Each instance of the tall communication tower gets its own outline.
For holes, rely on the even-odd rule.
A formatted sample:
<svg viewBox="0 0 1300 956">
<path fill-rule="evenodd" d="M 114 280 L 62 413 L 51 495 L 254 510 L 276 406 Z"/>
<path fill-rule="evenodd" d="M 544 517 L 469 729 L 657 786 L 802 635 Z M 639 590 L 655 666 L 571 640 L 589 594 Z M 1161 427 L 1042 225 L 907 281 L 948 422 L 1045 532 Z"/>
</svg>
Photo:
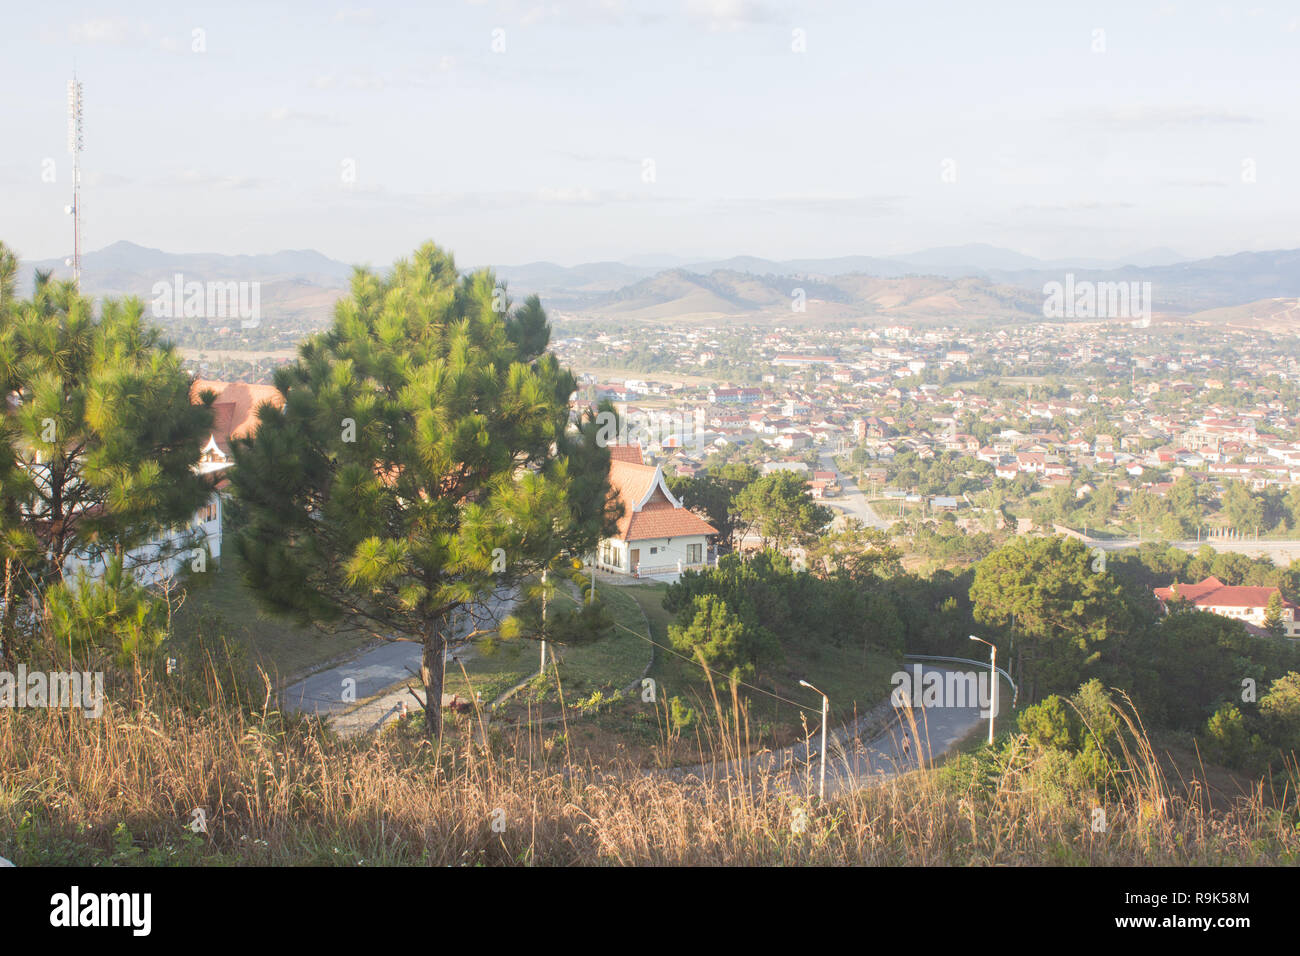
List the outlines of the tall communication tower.
<svg viewBox="0 0 1300 956">
<path fill-rule="evenodd" d="M 68 149 L 72 157 L 72 172 L 73 200 L 71 205 L 65 208 L 65 212 L 73 216 L 74 226 L 74 250 L 70 264 L 73 270 L 74 281 L 80 288 L 81 268 L 81 226 L 79 189 L 80 185 L 80 154 L 84 148 L 83 123 L 83 90 L 82 83 L 76 79 L 74 73 L 74 78 L 69 81 L 67 89 L 68 107 Z"/>
</svg>

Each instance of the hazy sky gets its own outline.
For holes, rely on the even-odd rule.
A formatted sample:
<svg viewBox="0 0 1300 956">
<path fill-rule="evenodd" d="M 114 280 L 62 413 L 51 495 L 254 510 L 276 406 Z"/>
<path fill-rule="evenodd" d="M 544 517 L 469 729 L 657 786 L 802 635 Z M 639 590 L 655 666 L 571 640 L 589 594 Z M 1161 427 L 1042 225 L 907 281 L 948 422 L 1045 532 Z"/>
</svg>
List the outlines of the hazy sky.
<svg viewBox="0 0 1300 956">
<path fill-rule="evenodd" d="M 242 253 L 311 248 L 347 261 L 385 265 L 429 237 L 452 249 L 461 265 L 625 259 L 641 255 L 797 257 L 901 253 L 929 246 L 986 241 L 1038 256 L 1118 256 L 1161 245 L 1191 256 L 1300 246 L 1300 3 L 1150 2 L 855 2 L 437 0 L 410 5 L 222 4 L 13 4 L 0 32 L 0 237 L 27 259 L 67 255 L 71 246 L 65 85 L 74 68 L 85 85 L 84 234 L 88 250 L 123 239 L 172 251 Z"/>
</svg>

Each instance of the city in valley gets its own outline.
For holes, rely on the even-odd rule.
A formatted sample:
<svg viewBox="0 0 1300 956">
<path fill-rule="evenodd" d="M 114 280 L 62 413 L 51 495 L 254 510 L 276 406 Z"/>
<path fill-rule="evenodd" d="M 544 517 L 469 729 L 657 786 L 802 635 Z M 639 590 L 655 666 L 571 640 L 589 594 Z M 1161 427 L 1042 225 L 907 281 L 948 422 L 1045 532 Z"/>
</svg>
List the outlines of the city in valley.
<svg viewBox="0 0 1300 956">
<path fill-rule="evenodd" d="M 429 947 L 454 948 L 447 924 L 511 932 L 461 870 L 488 867 L 602 868 L 599 896 L 574 883 L 542 904 L 619 920 L 613 940 L 646 923 L 643 896 L 604 877 L 616 867 L 726 868 L 740 898 L 836 902 L 804 882 L 803 867 L 899 867 L 867 890 L 873 914 L 957 909 L 935 924 L 956 943 L 1031 939 L 1025 917 L 1051 913 L 1056 936 L 1161 928 L 1241 931 L 1284 898 L 1257 870 L 1300 863 L 1300 181 L 1293 91 L 1300 16 L 1276 3 L 888 4 L 822 0 L 474 0 L 464 3 L 151 7 L 115 0 L 75 11 L 28 4 L 5 15 L 5 157 L 0 172 L 0 863 L 15 918 L 51 932 L 186 939 L 206 900 L 239 894 L 239 913 L 202 923 L 215 941 L 276 901 L 281 933 L 371 947 L 411 907 L 396 887 L 455 905 L 455 917 L 417 916 Z M 728 932 L 757 921 L 673 882 Z M 424 867 L 414 878 L 353 880 L 318 867 Z M 325 898 L 367 918 L 315 916 Z"/>
</svg>

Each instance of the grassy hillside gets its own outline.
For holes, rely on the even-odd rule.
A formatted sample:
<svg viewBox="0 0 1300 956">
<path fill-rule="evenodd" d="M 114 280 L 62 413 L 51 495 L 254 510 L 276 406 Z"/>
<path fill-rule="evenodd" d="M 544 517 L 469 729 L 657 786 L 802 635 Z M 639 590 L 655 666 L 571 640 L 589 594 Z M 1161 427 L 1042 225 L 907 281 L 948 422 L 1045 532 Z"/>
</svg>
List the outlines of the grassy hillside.
<svg viewBox="0 0 1300 956">
<path fill-rule="evenodd" d="M 22 866 L 48 864 L 562 865 L 695 864 L 725 865 L 1294 864 L 1300 860 L 1294 786 L 1279 804 L 1267 787 L 1218 811 L 1201 798 L 1199 787 L 1170 786 L 1155 763 L 1140 757 L 1100 793 L 1078 788 L 1047 755 L 1036 755 L 1011 740 L 997 755 L 983 751 L 845 795 L 820 807 L 786 791 L 779 776 L 745 785 L 680 782 L 623 765 L 568 764 L 568 750 L 538 729 L 483 741 L 467 717 L 450 726 L 440 749 L 399 730 L 376 741 L 339 741 L 310 721 L 286 721 L 256 694 L 244 694 L 213 677 L 181 696 L 143 674 L 135 693 L 124 694 L 98 719 L 49 710 L 5 711 L 0 717 L 0 854 Z M 1106 830 L 1094 830 L 1092 809 L 1106 808 Z M 206 832 L 193 832 L 194 809 L 204 809 Z"/>
<path fill-rule="evenodd" d="M 251 678 L 259 666 L 276 682 L 337 657 L 352 654 L 372 639 L 362 631 L 300 625 L 292 620 L 266 611 L 258 606 L 252 593 L 241 581 L 245 566 L 231 547 L 218 565 L 214 563 L 206 573 L 192 576 L 187 583 L 185 599 L 173 620 L 174 650 L 179 656 L 194 657 L 201 643 L 208 648 L 220 648 L 223 655 L 238 661 Z"/>
</svg>

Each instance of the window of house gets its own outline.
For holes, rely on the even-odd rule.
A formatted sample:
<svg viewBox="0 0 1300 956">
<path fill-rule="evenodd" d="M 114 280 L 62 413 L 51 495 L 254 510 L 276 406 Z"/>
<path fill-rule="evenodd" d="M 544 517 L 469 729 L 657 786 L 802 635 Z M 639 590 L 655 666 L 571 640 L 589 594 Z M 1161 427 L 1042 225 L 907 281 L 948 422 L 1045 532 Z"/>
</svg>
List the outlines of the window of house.
<svg viewBox="0 0 1300 956">
<path fill-rule="evenodd" d="M 695 564 L 702 563 L 702 544 L 692 544 L 687 546 L 687 559 L 688 563 Z"/>
</svg>

